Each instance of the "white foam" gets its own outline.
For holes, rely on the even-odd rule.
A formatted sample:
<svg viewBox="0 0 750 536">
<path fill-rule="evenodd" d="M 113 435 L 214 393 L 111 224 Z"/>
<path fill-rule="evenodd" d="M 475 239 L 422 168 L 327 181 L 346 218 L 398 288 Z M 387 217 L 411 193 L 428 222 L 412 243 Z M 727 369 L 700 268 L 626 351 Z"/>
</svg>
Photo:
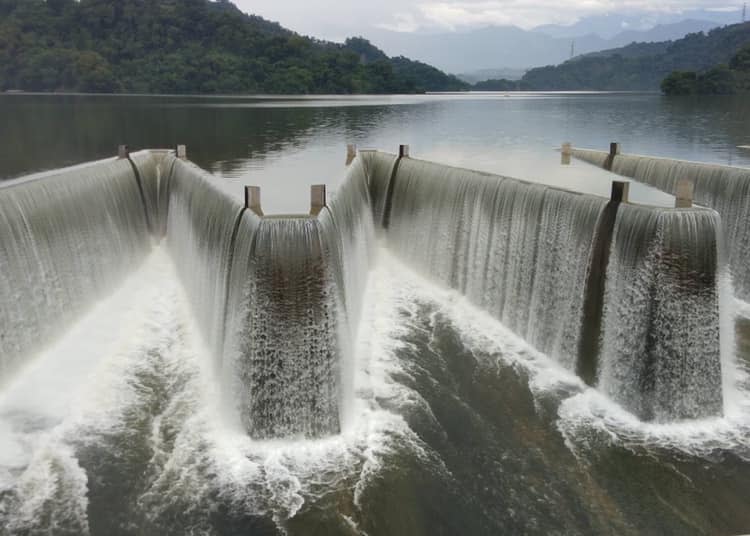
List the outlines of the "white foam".
<svg viewBox="0 0 750 536">
<path fill-rule="evenodd" d="M 725 310 L 722 321 L 723 337 L 729 343 L 723 350 L 727 410 L 724 417 L 662 424 L 643 422 L 614 402 L 596 389 L 586 386 L 576 375 L 516 336 L 490 315 L 474 306 L 459 293 L 424 280 L 391 256 L 383 253 L 384 260 L 406 290 L 408 303 L 420 300 L 434 303 L 458 331 L 464 345 L 471 350 L 478 359 L 489 356 L 510 366 L 523 368 L 529 378 L 529 387 L 535 397 L 552 395 L 559 399 L 557 427 L 575 454 L 592 436 L 605 437 L 613 444 L 631 447 L 636 445 L 647 448 L 665 448 L 700 456 L 709 456 L 719 449 L 731 450 L 743 458 L 750 459 L 750 394 L 747 374 L 734 357 L 732 310 Z"/>
</svg>

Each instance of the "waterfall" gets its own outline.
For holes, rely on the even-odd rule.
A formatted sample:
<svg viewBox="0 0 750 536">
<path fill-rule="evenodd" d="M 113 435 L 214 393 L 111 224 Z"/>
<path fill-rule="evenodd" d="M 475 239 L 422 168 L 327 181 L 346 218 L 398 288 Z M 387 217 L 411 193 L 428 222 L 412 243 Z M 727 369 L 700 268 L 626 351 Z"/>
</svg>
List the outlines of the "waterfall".
<svg viewBox="0 0 750 536">
<path fill-rule="evenodd" d="M 2 183 L 0 190 L 0 331 L 0 383 L 23 362 L 62 332 L 93 302 L 114 290 L 121 280 L 141 262 L 150 248 L 150 237 L 147 225 L 147 215 L 133 170 L 128 160 L 112 159 L 40 174 Z"/>
<path fill-rule="evenodd" d="M 357 160 L 336 195 L 319 217 L 259 217 L 217 187 L 217 179 L 186 162 L 176 161 L 169 182 L 168 244 L 184 282 L 205 337 L 216 356 L 216 369 L 222 379 L 229 404 L 237 410 L 243 425 L 254 438 L 317 437 L 339 433 L 344 403 L 351 391 L 351 352 L 357 329 L 362 296 L 373 253 L 374 234 L 364 166 Z"/>
<path fill-rule="evenodd" d="M 242 421 L 249 433 L 255 438 L 271 438 L 296 436 L 315 437 L 339 433 L 339 365 L 337 292 L 328 258 L 322 246 L 319 221 L 311 218 L 295 218 L 263 218 L 255 234 L 255 241 L 246 271 L 244 321 L 233 346 L 239 351 L 240 360 L 236 362 L 233 374 L 242 385 L 239 403 Z"/>
<path fill-rule="evenodd" d="M 419 272 L 464 294 L 473 303 L 487 311 L 528 342 L 582 376 L 643 420 L 664 421 L 722 415 L 718 277 L 724 262 L 717 248 L 722 226 L 717 213 L 703 208 L 676 210 L 622 204 L 503 177 L 402 158 L 393 182 L 394 192 L 386 243 Z"/>
<path fill-rule="evenodd" d="M 750 169 L 644 156 L 619 154 L 613 159 L 612 172 L 646 183 L 670 194 L 676 193 L 677 182 L 681 179 L 691 180 L 694 185 L 694 198 L 697 203 L 715 210 L 720 214 L 728 247 L 728 260 L 731 270 L 736 293 L 742 300 L 750 300 L 750 228 L 747 224 L 750 219 Z M 572 152 L 576 157 L 602 167 L 609 153 L 600 151 L 576 149 Z"/>
<path fill-rule="evenodd" d="M 325 209 L 318 216 L 323 244 L 328 256 L 343 313 L 339 315 L 339 338 L 341 378 L 340 402 L 340 417 L 343 425 L 349 421 L 348 410 L 353 406 L 354 342 L 358 335 L 362 306 L 362 301 L 370 270 L 375 261 L 375 231 L 371 201 L 368 189 L 368 177 L 365 160 L 357 157 L 349 170 L 347 178 L 337 190 Z"/>
<path fill-rule="evenodd" d="M 233 236 L 243 209 L 242 203 L 219 188 L 215 177 L 186 161 L 175 160 L 169 183 L 169 207 L 167 225 L 167 242 L 168 248 L 177 266 L 178 272 L 190 298 L 193 312 L 201 328 L 203 337 L 215 355 L 217 371 L 221 369 L 224 341 L 224 316 L 230 263 L 233 252 Z"/>
<path fill-rule="evenodd" d="M 675 210 L 656 210 L 630 205 L 622 205 L 616 221 L 610 262 L 607 271 L 602 358 L 599 386 L 608 395 L 641 418 L 661 422 L 718 415 L 723 412 L 719 323 L 718 266 L 722 266 L 718 241 L 721 223 L 715 211 L 699 209 Z"/>
<path fill-rule="evenodd" d="M 372 203 L 372 210 L 374 221 L 379 223 L 383 221 L 383 217 L 388 190 L 396 161 L 396 156 L 390 154 L 377 151 L 361 151 L 358 159 L 363 167 L 367 178 L 367 183 Z"/>
<path fill-rule="evenodd" d="M 405 158 L 400 165 L 396 183 L 387 242 L 405 260 L 419 271 L 463 293 L 474 303 L 491 313 L 508 327 L 542 351 L 552 356 L 572 370 L 576 365 L 587 271 L 596 224 L 608 200 L 577 194 L 512 179 Z"/>
<path fill-rule="evenodd" d="M 540 350 L 589 381 L 640 418 L 661 422 L 718 415 L 722 412 L 718 284 L 725 263 L 720 245 L 722 223 L 714 211 L 700 208 L 676 210 L 628 205 L 513 179 L 374 152 L 361 153 L 327 206 L 315 217 L 260 217 L 223 189 L 220 180 L 192 164 L 161 152 L 142 152 L 122 160 L 109 160 L 11 181 L 0 186 L 0 299 L 0 380 L 72 322 L 87 305 L 109 291 L 147 255 L 151 234 L 164 235 L 203 337 L 212 353 L 223 393 L 249 434 L 256 438 L 320 437 L 338 433 L 346 424 L 352 397 L 353 342 L 357 337 L 364 290 L 375 254 L 375 222 L 389 224 L 382 232 L 385 244 L 418 272 L 460 292 Z"/>
<path fill-rule="evenodd" d="M 170 151 L 148 150 L 130 154 L 130 159 L 143 193 L 143 197 L 153 234 L 158 238 L 162 238 L 166 232 L 168 208 L 168 180 L 177 159 L 169 154 Z"/>
</svg>

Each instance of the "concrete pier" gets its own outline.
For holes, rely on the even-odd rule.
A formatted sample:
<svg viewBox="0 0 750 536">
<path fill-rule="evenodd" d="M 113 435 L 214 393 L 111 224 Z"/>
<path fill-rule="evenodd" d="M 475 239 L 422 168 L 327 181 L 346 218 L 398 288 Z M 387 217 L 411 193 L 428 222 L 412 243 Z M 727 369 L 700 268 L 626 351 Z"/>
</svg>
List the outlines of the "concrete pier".
<svg viewBox="0 0 750 536">
<path fill-rule="evenodd" d="M 681 179 L 677 182 L 675 194 L 675 208 L 691 208 L 693 205 L 694 185 L 693 181 L 686 179 Z"/>
<path fill-rule="evenodd" d="M 348 144 L 347 147 L 346 166 L 349 166 L 353 162 L 357 155 L 357 145 L 353 144 Z"/>
<path fill-rule="evenodd" d="M 395 187 L 395 183 L 397 176 L 400 163 L 402 159 L 409 158 L 409 145 L 399 145 L 398 157 L 394 163 L 388 184 L 384 205 L 382 225 L 384 229 L 388 229 L 390 222 L 390 215 Z"/>
<path fill-rule="evenodd" d="M 311 185 L 311 201 L 310 216 L 317 216 L 326 205 L 326 185 Z"/>
<path fill-rule="evenodd" d="M 605 162 L 604 167 L 607 171 L 611 171 L 612 169 L 615 157 L 620 154 L 621 150 L 620 144 L 616 142 L 611 142 L 610 147 L 609 154 Z"/>
<path fill-rule="evenodd" d="M 600 349 L 599 345 L 602 331 L 602 319 L 607 269 L 609 262 L 612 239 L 618 210 L 621 204 L 628 202 L 630 182 L 613 180 L 612 184 L 610 200 L 601 215 L 595 233 L 585 290 L 583 309 L 583 322 L 578 352 L 578 358 L 576 369 L 577 374 L 589 385 L 596 385 Z"/>
<path fill-rule="evenodd" d="M 118 150 L 117 157 L 120 159 L 124 159 L 129 158 L 130 151 L 127 145 L 120 145 L 118 146 Z"/>
<path fill-rule="evenodd" d="M 186 145 L 177 145 L 176 150 L 176 155 L 178 159 L 186 160 L 187 158 L 187 150 Z"/>
<path fill-rule="evenodd" d="M 569 141 L 562 144 L 561 153 L 561 165 L 571 165 L 572 149 L 572 145 Z"/>
<path fill-rule="evenodd" d="M 261 194 L 260 187 L 256 186 L 245 186 L 245 208 L 252 211 L 257 215 L 261 217 L 264 216 L 261 206 Z"/>
</svg>

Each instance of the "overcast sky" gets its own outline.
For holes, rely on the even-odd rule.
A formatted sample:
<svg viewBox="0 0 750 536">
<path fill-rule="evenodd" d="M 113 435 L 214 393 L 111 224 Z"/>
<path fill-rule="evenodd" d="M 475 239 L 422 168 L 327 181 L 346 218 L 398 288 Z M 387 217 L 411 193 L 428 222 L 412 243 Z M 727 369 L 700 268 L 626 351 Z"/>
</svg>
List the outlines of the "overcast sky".
<svg viewBox="0 0 750 536">
<path fill-rule="evenodd" d="M 731 1 L 703 0 L 366 0 L 235 0 L 237 5 L 244 10 L 281 23 L 283 26 L 304 34 L 339 41 L 348 36 L 359 34 L 367 35 L 367 30 L 373 28 L 387 28 L 401 31 L 456 30 L 489 25 L 515 25 L 528 29 L 545 23 L 570 24 L 585 16 L 619 13 L 642 15 L 645 21 L 662 13 L 679 12 L 695 9 L 705 9 L 721 11 L 741 9 L 742 0 Z"/>
</svg>

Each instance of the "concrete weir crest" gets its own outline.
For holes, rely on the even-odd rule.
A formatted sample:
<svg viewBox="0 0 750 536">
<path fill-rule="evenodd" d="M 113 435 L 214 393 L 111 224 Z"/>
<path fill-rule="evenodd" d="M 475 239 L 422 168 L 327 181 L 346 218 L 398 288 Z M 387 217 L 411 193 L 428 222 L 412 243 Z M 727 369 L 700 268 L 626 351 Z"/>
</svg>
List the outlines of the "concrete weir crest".
<svg viewBox="0 0 750 536">
<path fill-rule="evenodd" d="M 218 187 L 214 177 L 187 161 L 187 148 L 182 144 L 172 151 L 130 153 L 126 146 L 118 148 L 118 158 L 86 167 L 88 174 L 116 165 L 119 175 L 96 181 L 82 181 L 80 188 L 92 197 L 107 195 L 102 181 L 116 182 L 140 226 L 132 231 L 143 234 L 143 213 L 148 231 L 160 238 L 166 228 L 167 242 L 181 272 L 222 367 L 237 347 L 249 352 L 247 362 L 232 363 L 232 388 L 241 390 L 247 431 L 263 438 L 299 433 L 314 437 L 338 432 L 335 370 L 340 351 L 337 302 L 356 301 L 344 295 L 344 286 L 357 277 L 342 270 L 367 270 L 367 260 L 350 263 L 346 256 L 360 250 L 362 223 L 382 228 L 383 243 L 424 274 L 466 295 L 474 304 L 489 311 L 527 341 L 576 371 L 585 382 L 603 389 L 642 418 L 704 416 L 694 403 L 670 405 L 659 381 L 649 377 L 648 406 L 631 399 L 636 385 L 659 368 L 659 352 L 692 363 L 691 348 L 677 335 L 675 313 L 664 304 L 680 302 L 680 310 L 695 311 L 707 319 L 718 306 L 715 289 L 721 255 L 691 253 L 716 251 L 720 242 L 713 211 L 692 206 L 692 189 L 702 196 L 701 181 L 674 181 L 677 209 L 629 204 L 629 182 L 614 181 L 609 199 L 410 158 L 408 145 L 400 145 L 398 156 L 346 147 L 347 177 L 330 201 L 324 184 L 311 186 L 309 213 L 289 216 L 264 214 L 259 186 L 246 186 L 243 201 Z M 292 412 L 313 406 L 322 400 L 311 386 L 294 385 L 295 392 L 264 390 L 263 374 L 278 375 L 311 362 L 311 348 L 318 352 L 314 375 L 300 371 L 297 378 L 326 377 L 325 416 L 309 415 L 315 425 L 292 419 Z M 638 362 L 639 349 L 618 342 L 616 328 L 629 322 L 648 342 L 649 362 Z M 16 207 L 16 196 L 43 177 L 0 187 L 0 201 Z M 608 153 L 596 154 L 600 166 L 617 171 L 626 157 L 614 143 Z M 283 426 L 260 423 L 269 407 L 290 418 Z M 631 361 L 634 380 L 608 360 L 612 354 Z M 283 352 L 268 346 L 269 337 L 256 339 L 249 331 L 265 331 L 285 344 Z M 704 337 L 702 354 L 717 357 L 719 341 Z M 570 288 L 557 289 L 554 270 L 566 269 Z M 695 380 L 689 367 L 674 373 L 676 383 Z M 316 344 L 296 344 L 292 339 L 302 333 L 315 339 Z M 293 357 L 285 369 L 272 361 L 282 356 Z M 247 304 L 264 304 L 264 311 L 243 311 Z M 565 146 L 563 156 L 579 156 L 581 151 Z M 683 258 L 691 264 L 686 271 L 674 264 Z M 249 399 L 250 394 L 268 397 L 265 404 Z M 716 408 L 716 401 L 703 397 L 704 407 Z M 57 231 L 75 233 L 77 222 Z M 53 188 L 67 188 L 68 183 L 51 181 Z M 716 370 L 703 368 L 700 374 L 713 377 Z M 666 329 L 670 336 L 654 342 Z M 250 368 L 262 363 L 265 372 Z M 67 207 L 71 215 L 81 207 Z"/>
</svg>

